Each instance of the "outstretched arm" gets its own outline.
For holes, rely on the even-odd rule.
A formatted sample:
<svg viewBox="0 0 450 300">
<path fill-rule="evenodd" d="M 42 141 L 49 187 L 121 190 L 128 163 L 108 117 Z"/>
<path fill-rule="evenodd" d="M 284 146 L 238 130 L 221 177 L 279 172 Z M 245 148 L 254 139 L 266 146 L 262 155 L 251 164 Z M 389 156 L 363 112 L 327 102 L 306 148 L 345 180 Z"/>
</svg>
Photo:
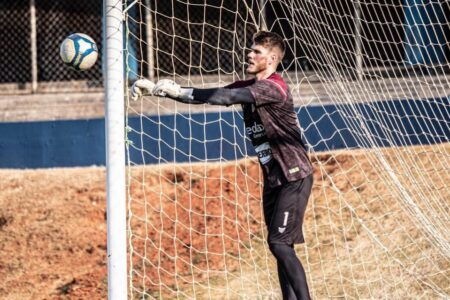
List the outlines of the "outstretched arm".
<svg viewBox="0 0 450 300">
<path fill-rule="evenodd" d="M 235 104 L 254 103 L 254 99 L 251 93 L 248 89 L 244 88 L 237 88 L 233 89 L 223 88 L 216 88 L 202 89 L 192 88 L 189 92 L 189 96 L 186 103 L 198 104 L 199 103 L 206 103 L 214 105 L 225 105 L 227 106 Z M 174 99 L 183 102 L 185 101 L 182 99 Z"/>
<path fill-rule="evenodd" d="M 192 104 L 201 104 L 206 103 L 214 105 L 227 105 L 249 103 L 254 103 L 254 99 L 250 91 L 245 88 L 234 88 L 236 89 L 220 88 L 201 89 L 193 88 L 183 88 L 171 80 L 164 79 L 159 81 L 156 84 L 153 90 L 153 94 L 158 96 L 169 97 L 180 102 Z"/>
<path fill-rule="evenodd" d="M 177 101 L 190 104 L 200 104 L 225 105 L 227 106 L 235 104 L 254 103 L 254 99 L 253 96 L 249 90 L 245 88 L 211 88 L 207 89 L 187 88 L 181 87 L 172 80 L 166 79 L 162 79 L 155 84 L 147 79 L 140 79 L 134 83 L 131 89 L 131 99 L 136 100 L 144 95 L 152 95 L 164 97 L 168 97 Z"/>
</svg>

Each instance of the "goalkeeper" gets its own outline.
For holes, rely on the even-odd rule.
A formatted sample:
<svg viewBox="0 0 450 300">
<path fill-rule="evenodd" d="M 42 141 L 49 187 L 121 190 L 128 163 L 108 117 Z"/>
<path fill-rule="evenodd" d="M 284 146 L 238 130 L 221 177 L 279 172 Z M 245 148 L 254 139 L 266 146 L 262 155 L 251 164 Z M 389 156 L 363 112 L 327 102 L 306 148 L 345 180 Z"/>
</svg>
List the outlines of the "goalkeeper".
<svg viewBox="0 0 450 300">
<path fill-rule="evenodd" d="M 253 79 L 235 82 L 222 88 L 199 89 L 181 87 L 172 80 L 162 79 L 155 84 L 146 79 L 136 80 L 131 89 L 131 98 L 135 100 L 147 94 L 170 98 L 183 103 L 196 104 L 228 105 L 242 104 L 246 132 L 256 151 L 264 176 L 263 203 L 265 220 L 268 230 L 268 244 L 277 261 L 278 273 L 283 299 L 310 299 L 306 276 L 300 261 L 297 257 L 293 245 L 304 242 L 302 230 L 303 218 L 312 187 L 313 178 L 312 174 L 313 170 L 302 141 L 301 131 L 294 108 L 292 94 L 281 76 L 276 72 L 277 67 L 284 55 L 285 47 L 283 39 L 276 33 L 261 31 L 254 35 L 251 50 L 248 55 L 248 65 L 246 71 L 253 76 Z"/>
</svg>

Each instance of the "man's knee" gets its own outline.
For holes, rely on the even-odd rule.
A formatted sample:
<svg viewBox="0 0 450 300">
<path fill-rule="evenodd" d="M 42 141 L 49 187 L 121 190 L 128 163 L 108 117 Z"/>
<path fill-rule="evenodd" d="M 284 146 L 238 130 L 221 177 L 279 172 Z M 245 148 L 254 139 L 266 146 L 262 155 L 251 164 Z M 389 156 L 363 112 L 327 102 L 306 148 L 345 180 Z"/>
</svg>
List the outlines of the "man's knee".
<svg viewBox="0 0 450 300">
<path fill-rule="evenodd" d="M 295 256 L 295 252 L 292 246 L 290 245 L 283 244 L 277 243 L 269 243 L 269 248 L 271 252 L 275 257 L 277 259 L 281 259 L 286 258 L 293 255 Z"/>
</svg>

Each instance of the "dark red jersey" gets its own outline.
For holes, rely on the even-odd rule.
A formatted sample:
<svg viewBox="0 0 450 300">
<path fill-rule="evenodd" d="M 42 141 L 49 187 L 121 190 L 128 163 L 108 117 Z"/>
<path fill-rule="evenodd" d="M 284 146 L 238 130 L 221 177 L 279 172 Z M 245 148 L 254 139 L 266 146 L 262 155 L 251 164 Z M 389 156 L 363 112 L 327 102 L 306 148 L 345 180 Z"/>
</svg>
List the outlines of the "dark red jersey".
<svg viewBox="0 0 450 300">
<path fill-rule="evenodd" d="M 254 99 L 254 104 L 242 104 L 247 135 L 250 139 L 255 149 L 264 172 L 266 183 L 272 186 L 280 185 L 284 181 L 294 181 L 305 178 L 312 173 L 313 169 L 302 140 L 301 131 L 297 116 L 294 110 L 293 98 L 287 85 L 279 74 L 273 73 L 269 78 L 257 81 L 253 80 L 242 81 L 238 81 L 226 87 L 229 88 L 240 88 L 245 87 L 249 89 Z"/>
</svg>

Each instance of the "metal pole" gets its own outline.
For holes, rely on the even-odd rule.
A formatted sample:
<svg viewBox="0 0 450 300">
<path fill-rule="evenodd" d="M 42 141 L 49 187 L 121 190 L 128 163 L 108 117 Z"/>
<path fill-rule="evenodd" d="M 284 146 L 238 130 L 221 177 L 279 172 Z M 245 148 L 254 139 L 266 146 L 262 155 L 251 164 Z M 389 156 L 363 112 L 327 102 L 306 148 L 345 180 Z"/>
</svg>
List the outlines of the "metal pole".
<svg viewBox="0 0 450 300">
<path fill-rule="evenodd" d="M 31 87 L 32 93 L 35 93 L 37 91 L 38 81 L 37 55 L 37 44 L 36 17 L 35 0 L 30 0 L 30 20 L 31 30 L 30 34 L 31 50 L 31 65 L 32 79 L 31 77 L 32 83 L 31 81 L 32 86 Z"/>
<path fill-rule="evenodd" d="M 153 31 L 152 14 L 149 0 L 146 0 L 146 4 L 147 8 L 146 13 L 146 28 L 147 44 L 148 66 L 149 79 L 154 82 L 154 76 L 155 76 L 154 72 L 153 41 Z"/>
<path fill-rule="evenodd" d="M 105 119 L 106 141 L 107 187 L 107 246 L 108 268 L 108 299 L 115 300 L 127 300 L 127 263 L 126 208 L 125 164 L 125 133 L 124 110 L 124 73 L 122 0 L 104 0 L 103 7 L 104 16 L 103 41 L 105 50 L 104 55 L 103 67 L 105 94 Z"/>
<path fill-rule="evenodd" d="M 362 80 L 363 78 L 362 65 L 362 53 L 361 32 L 361 4 L 359 0 L 356 1 L 355 10 L 355 47 L 356 69 L 358 80 Z"/>
</svg>

